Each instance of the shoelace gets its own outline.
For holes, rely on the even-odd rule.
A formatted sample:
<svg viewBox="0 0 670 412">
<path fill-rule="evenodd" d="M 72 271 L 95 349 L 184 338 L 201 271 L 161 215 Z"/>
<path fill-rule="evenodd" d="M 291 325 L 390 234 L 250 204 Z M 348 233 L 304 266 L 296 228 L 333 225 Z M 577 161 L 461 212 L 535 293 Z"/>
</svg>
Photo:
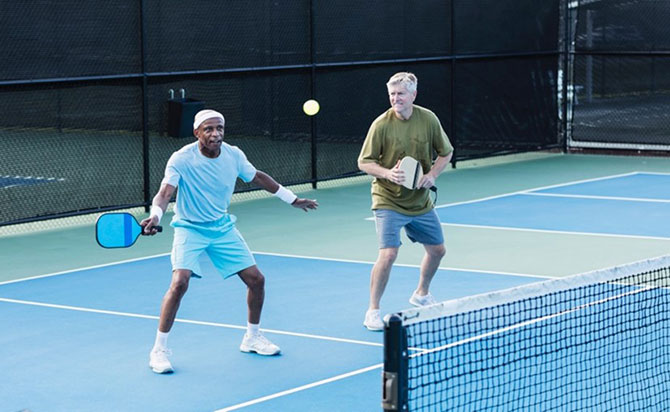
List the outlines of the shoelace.
<svg viewBox="0 0 670 412">
<path fill-rule="evenodd" d="M 167 357 L 168 356 L 172 355 L 172 351 L 169 349 L 165 348 L 161 348 L 161 349 L 154 350 L 154 354 L 158 356 L 158 357 L 162 359 Z"/>
<path fill-rule="evenodd" d="M 266 345 L 270 343 L 269 340 L 262 335 L 258 335 L 255 339 L 262 343 Z"/>
<path fill-rule="evenodd" d="M 258 334 L 258 335 L 251 337 L 250 337 L 254 342 L 256 345 L 269 346 L 273 345 L 264 335 Z"/>
<path fill-rule="evenodd" d="M 434 302 L 435 300 L 433 296 L 430 293 L 423 297 L 422 296 L 422 301 L 426 302 L 427 303 Z"/>
</svg>

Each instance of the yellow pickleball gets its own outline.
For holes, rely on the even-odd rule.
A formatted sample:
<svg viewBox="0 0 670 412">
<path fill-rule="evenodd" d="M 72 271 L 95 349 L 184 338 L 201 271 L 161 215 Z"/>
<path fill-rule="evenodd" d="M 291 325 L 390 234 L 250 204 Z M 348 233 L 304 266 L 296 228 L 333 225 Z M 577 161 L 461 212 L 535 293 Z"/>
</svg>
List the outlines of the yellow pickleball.
<svg viewBox="0 0 670 412">
<path fill-rule="evenodd" d="M 313 116 L 316 115 L 319 111 L 320 110 L 320 106 L 318 102 L 315 100 L 311 99 L 306 101 L 303 105 L 303 112 L 309 116 Z"/>
</svg>

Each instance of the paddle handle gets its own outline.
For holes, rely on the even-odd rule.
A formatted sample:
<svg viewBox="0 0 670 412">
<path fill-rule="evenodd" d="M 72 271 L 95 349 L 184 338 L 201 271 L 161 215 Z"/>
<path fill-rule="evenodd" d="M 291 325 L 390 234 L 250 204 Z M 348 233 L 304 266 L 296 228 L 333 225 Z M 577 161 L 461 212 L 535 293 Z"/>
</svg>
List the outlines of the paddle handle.
<svg viewBox="0 0 670 412">
<path fill-rule="evenodd" d="M 157 232 L 162 232 L 163 227 L 159 225 L 155 226 L 153 226 L 154 230 L 155 228 Z M 141 227 L 141 234 L 144 235 L 144 228 L 143 226 L 139 226 Z"/>
</svg>

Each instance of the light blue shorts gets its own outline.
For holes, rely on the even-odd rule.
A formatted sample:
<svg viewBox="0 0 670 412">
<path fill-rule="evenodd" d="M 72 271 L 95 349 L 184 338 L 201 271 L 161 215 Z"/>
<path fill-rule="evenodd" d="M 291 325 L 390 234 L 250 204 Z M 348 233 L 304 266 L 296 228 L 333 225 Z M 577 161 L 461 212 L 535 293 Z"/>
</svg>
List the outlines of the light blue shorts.
<svg viewBox="0 0 670 412">
<path fill-rule="evenodd" d="M 400 233 L 403 226 L 408 237 L 413 242 L 430 245 L 437 245 L 445 243 L 441 225 L 437 214 L 434 209 L 424 214 L 416 216 L 405 215 L 392 210 L 382 209 L 373 210 L 375 217 L 376 229 L 380 249 L 389 248 L 398 248 L 402 245 Z"/>
<path fill-rule="evenodd" d="M 186 269 L 198 274 L 202 275 L 199 259 L 202 253 L 206 253 L 219 273 L 225 278 L 232 276 L 243 270 L 256 264 L 255 260 L 245 241 L 242 236 L 234 225 L 236 218 L 232 215 L 228 215 L 216 222 L 196 223 L 178 219 L 170 223 L 174 228 L 174 237 L 171 257 L 172 269 Z"/>
</svg>

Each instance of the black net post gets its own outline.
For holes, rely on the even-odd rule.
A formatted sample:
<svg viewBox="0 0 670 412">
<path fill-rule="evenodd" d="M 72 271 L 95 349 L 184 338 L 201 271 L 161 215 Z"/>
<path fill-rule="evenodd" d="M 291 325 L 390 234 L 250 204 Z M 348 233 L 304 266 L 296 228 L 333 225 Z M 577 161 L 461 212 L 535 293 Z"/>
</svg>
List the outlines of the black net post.
<svg viewBox="0 0 670 412">
<path fill-rule="evenodd" d="M 407 365 L 408 358 L 406 329 L 403 327 L 401 318 L 396 314 L 392 314 L 386 320 L 386 324 L 384 332 L 384 368 L 382 374 L 382 407 L 384 411 L 408 411 L 407 398 Z"/>
</svg>

